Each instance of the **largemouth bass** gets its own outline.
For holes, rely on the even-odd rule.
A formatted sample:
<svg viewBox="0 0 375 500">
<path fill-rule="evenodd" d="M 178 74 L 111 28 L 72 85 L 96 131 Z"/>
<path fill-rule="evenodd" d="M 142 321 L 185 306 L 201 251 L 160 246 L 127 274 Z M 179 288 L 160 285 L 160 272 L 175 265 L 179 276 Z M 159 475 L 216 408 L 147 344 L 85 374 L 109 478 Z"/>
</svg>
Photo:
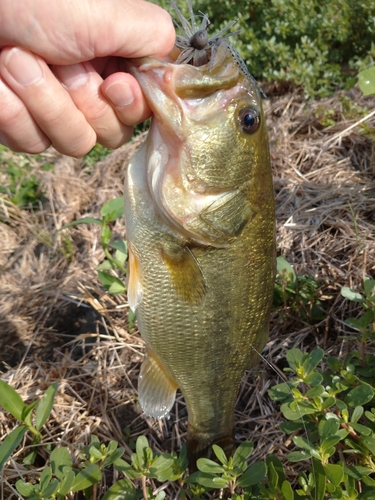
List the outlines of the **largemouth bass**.
<svg viewBox="0 0 375 500">
<path fill-rule="evenodd" d="M 228 45 L 217 43 L 206 64 L 197 66 L 146 58 L 130 61 L 128 69 L 138 81 L 153 113 L 152 124 L 145 142 L 128 164 L 125 183 L 125 217 L 129 254 L 128 298 L 130 307 L 137 312 L 138 327 L 148 347 L 139 378 L 139 401 L 146 415 L 164 418 L 172 408 L 177 388 L 182 391 L 188 409 L 188 437 L 187 444 L 190 468 L 194 469 L 197 457 L 208 456 L 212 443 L 220 444 L 228 454 L 234 450 L 234 408 L 239 387 L 244 371 L 253 367 L 268 337 L 269 319 L 274 284 L 275 240 L 274 199 L 268 141 L 259 88 L 240 67 Z"/>
</svg>

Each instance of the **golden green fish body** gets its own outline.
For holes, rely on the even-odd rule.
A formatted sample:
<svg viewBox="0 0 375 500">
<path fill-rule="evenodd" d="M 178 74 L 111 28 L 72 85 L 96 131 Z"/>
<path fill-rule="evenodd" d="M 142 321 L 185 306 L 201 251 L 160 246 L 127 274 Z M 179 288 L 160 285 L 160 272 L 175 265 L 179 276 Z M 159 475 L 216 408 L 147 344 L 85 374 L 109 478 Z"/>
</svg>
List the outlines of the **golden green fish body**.
<svg viewBox="0 0 375 500">
<path fill-rule="evenodd" d="M 165 417 L 173 405 L 176 388 L 181 388 L 188 408 L 188 449 L 191 461 L 206 451 L 213 442 L 221 444 L 229 451 L 233 439 L 234 407 L 241 379 L 245 370 L 255 365 L 260 351 L 268 339 L 269 317 L 273 291 L 275 250 L 274 200 L 267 133 L 258 89 L 240 70 L 226 47 L 219 47 L 213 63 L 198 67 L 161 62 L 153 59 L 142 59 L 130 69 L 140 84 L 154 114 L 152 125 L 146 141 L 129 163 L 125 183 L 125 213 L 127 236 L 130 254 L 128 296 L 131 307 L 136 309 L 139 329 L 148 346 L 139 381 L 139 395 L 141 406 L 149 416 Z"/>
</svg>

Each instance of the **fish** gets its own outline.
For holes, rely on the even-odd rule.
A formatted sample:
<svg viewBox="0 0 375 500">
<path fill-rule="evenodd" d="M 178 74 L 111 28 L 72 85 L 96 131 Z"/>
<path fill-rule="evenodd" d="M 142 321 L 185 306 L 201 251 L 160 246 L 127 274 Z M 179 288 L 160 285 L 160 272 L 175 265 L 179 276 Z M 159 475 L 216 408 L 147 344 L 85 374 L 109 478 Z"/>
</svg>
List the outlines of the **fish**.
<svg viewBox="0 0 375 500">
<path fill-rule="evenodd" d="M 267 341 L 275 275 L 275 206 L 268 137 L 259 86 L 238 61 L 226 37 L 219 36 L 206 43 L 206 57 L 183 56 L 184 47 L 199 29 L 181 16 L 188 42 L 180 37 L 177 55 L 163 61 L 149 57 L 127 61 L 127 70 L 137 79 L 153 115 L 148 135 L 127 166 L 124 187 L 126 236 L 129 254 L 127 291 L 129 306 L 136 313 L 139 330 L 146 344 L 146 354 L 140 370 L 138 389 L 140 406 L 149 417 L 166 418 L 174 405 L 177 388 L 182 392 L 188 411 L 187 451 L 190 471 L 196 470 L 196 459 L 212 454 L 212 444 L 220 445 L 229 456 L 234 450 L 234 409 L 240 384 L 245 370 L 253 368 L 259 360 L 259 354 Z M 203 30 L 209 25 L 204 19 Z"/>
</svg>

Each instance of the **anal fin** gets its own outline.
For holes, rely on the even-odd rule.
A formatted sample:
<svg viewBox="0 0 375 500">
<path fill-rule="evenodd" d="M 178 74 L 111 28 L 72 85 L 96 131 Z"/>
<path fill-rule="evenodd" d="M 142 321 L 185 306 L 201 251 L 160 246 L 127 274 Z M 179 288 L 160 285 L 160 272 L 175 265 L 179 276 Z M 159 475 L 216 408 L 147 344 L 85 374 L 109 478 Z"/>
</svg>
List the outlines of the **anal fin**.
<svg viewBox="0 0 375 500">
<path fill-rule="evenodd" d="M 138 384 L 139 401 L 143 411 L 149 416 L 159 418 L 167 417 L 174 403 L 177 388 L 177 384 L 166 374 L 151 352 L 148 352 L 141 366 Z"/>
</svg>

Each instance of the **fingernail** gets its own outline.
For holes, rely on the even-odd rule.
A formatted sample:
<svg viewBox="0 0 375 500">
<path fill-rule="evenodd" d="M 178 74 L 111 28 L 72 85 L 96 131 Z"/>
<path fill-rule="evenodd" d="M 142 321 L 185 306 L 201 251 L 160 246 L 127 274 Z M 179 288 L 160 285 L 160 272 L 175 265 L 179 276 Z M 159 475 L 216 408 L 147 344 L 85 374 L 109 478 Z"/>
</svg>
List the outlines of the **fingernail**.
<svg viewBox="0 0 375 500">
<path fill-rule="evenodd" d="M 74 90 L 82 86 L 87 83 L 88 79 L 88 74 L 86 69 L 83 64 L 78 63 L 73 65 L 65 66 L 59 66 L 54 68 L 57 76 L 65 87 L 71 90 Z"/>
<path fill-rule="evenodd" d="M 24 50 L 16 48 L 12 48 L 7 55 L 4 62 L 4 65 L 15 80 L 22 86 L 27 87 L 36 83 L 43 77 L 43 71 L 35 57 L 30 53 Z"/>
<path fill-rule="evenodd" d="M 104 93 L 109 100 L 117 107 L 123 107 L 129 105 L 134 101 L 134 97 L 131 88 L 127 83 L 121 82 L 114 82 L 107 87 Z"/>
</svg>

